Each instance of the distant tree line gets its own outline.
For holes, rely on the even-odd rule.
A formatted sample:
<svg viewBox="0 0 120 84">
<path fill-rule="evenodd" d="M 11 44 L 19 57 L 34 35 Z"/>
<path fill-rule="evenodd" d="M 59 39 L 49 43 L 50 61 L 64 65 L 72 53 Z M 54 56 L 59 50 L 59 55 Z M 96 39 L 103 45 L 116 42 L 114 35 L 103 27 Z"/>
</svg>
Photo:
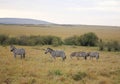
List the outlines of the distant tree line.
<svg viewBox="0 0 120 84">
<path fill-rule="evenodd" d="M 8 45 L 12 44 L 17 45 L 25 45 L 29 46 L 42 45 L 48 45 L 59 46 L 63 44 L 65 45 L 69 45 L 84 46 L 98 46 L 99 48 L 99 50 L 106 50 L 106 47 L 108 51 L 120 51 L 120 44 L 116 41 L 106 42 L 108 43 L 103 42 L 101 38 L 99 41 L 99 39 L 95 33 L 91 32 L 87 33 L 86 33 L 80 36 L 73 36 L 66 38 L 62 40 L 60 37 L 54 36 L 33 36 L 35 35 L 31 36 L 24 36 L 26 35 L 15 37 L 10 37 L 7 35 L 0 34 L 0 45 Z"/>
</svg>

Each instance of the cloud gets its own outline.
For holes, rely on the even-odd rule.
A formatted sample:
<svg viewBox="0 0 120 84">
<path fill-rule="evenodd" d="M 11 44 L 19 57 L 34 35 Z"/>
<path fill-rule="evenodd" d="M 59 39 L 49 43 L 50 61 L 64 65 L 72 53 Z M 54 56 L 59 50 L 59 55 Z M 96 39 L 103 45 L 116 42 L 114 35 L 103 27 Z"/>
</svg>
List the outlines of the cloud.
<svg viewBox="0 0 120 84">
<path fill-rule="evenodd" d="M 112 0 L 106 0 L 101 2 L 97 5 L 104 7 L 119 7 L 120 5 L 120 1 Z"/>
<path fill-rule="evenodd" d="M 97 11 L 110 12 L 120 12 L 120 1 L 114 0 L 106 0 L 102 1 L 103 0 L 99 1 L 94 1 L 94 6 L 92 3 L 92 6 L 84 6 L 86 7 L 82 6 L 78 6 L 70 7 L 66 8 L 66 10 L 71 11 Z M 91 4 L 90 2 L 89 4 Z"/>
<path fill-rule="evenodd" d="M 0 17 L 14 17 L 18 18 L 16 17 L 25 18 L 36 18 L 36 20 L 39 16 L 41 19 L 45 19 L 43 18 L 48 15 L 45 15 L 45 13 L 38 12 L 34 11 L 35 12 L 31 11 L 19 10 L 9 9 L 0 9 L 1 14 Z"/>
</svg>

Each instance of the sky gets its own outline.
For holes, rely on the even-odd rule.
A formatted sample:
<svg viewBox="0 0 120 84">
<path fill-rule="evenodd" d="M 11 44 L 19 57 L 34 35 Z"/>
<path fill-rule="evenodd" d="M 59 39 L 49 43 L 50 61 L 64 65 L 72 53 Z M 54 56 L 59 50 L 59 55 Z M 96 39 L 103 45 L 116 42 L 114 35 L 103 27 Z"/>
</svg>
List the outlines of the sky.
<svg viewBox="0 0 120 84">
<path fill-rule="evenodd" d="M 120 26 L 120 0 L 0 0 L 0 18 L 7 18 L 5 17 L 12 18 L 28 18 L 42 20 L 51 22 L 59 24 L 77 24 L 94 25 L 101 25 L 116 26 Z"/>
</svg>

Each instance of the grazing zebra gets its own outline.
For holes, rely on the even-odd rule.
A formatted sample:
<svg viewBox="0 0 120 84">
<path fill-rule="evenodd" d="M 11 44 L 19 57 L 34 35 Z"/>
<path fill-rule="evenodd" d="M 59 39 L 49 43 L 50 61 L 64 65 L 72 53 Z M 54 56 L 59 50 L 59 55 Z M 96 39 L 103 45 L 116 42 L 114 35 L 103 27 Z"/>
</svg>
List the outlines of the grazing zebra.
<svg viewBox="0 0 120 84">
<path fill-rule="evenodd" d="M 78 60 L 79 58 L 80 57 L 84 57 L 85 61 L 87 59 L 88 53 L 84 52 L 72 52 L 70 55 L 71 59 L 73 57 L 77 57 Z"/>
<path fill-rule="evenodd" d="M 96 58 L 97 61 L 99 58 L 99 53 L 97 52 L 89 52 L 88 54 L 90 57 L 90 59 Z"/>
<path fill-rule="evenodd" d="M 52 48 L 48 48 L 45 50 L 45 54 L 47 54 L 49 52 L 54 59 L 56 59 L 56 57 L 61 57 L 63 61 L 66 59 L 66 55 L 65 55 L 64 51 L 56 50 L 50 49 Z"/>
<path fill-rule="evenodd" d="M 22 58 L 20 59 L 25 58 L 25 50 L 22 48 L 19 49 L 15 48 L 12 44 L 10 47 L 10 51 L 13 52 L 15 59 L 16 57 L 16 55 L 20 55 L 21 57 Z"/>
</svg>

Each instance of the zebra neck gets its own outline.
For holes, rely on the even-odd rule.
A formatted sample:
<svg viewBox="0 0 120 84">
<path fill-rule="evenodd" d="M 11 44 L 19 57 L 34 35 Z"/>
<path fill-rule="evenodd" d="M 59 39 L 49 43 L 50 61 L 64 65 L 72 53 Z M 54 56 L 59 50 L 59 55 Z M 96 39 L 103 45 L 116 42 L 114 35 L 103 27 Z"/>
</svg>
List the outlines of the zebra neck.
<svg viewBox="0 0 120 84">
<path fill-rule="evenodd" d="M 50 51 L 50 55 L 51 54 L 55 51 Z"/>
</svg>

